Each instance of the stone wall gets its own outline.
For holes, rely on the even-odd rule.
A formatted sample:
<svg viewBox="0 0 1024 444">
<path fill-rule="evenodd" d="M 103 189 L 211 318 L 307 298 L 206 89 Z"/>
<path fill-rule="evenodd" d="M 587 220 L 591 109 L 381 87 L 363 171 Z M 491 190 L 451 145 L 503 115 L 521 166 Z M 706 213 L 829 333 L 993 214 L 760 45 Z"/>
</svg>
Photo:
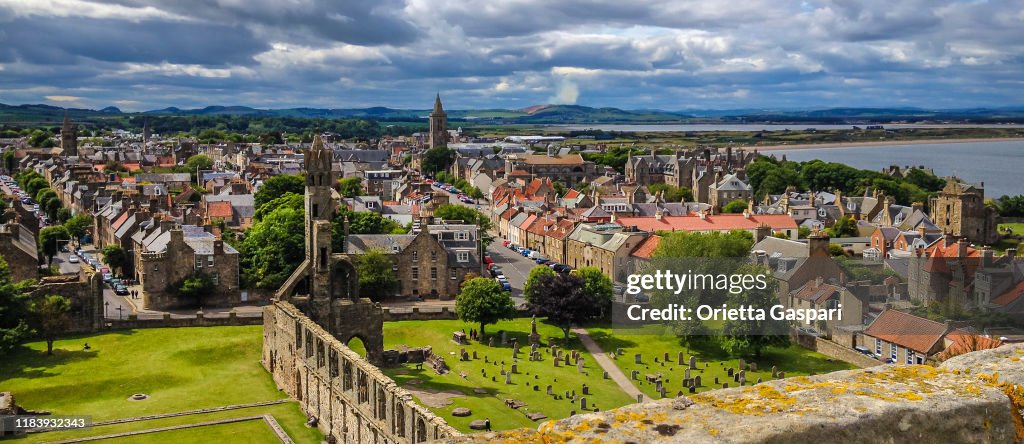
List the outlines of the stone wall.
<svg viewBox="0 0 1024 444">
<path fill-rule="evenodd" d="M 69 333 L 90 332 L 98 330 L 102 324 L 103 308 L 102 277 L 87 265 L 83 264 L 78 275 L 72 275 L 49 277 L 42 278 L 38 283 L 28 290 L 31 297 L 40 297 L 50 295 L 58 295 L 67 298 L 71 301 L 71 324 L 68 330 Z"/>
<path fill-rule="evenodd" d="M 1024 441 L 1024 343 L 954 357 L 938 367 L 919 365 L 893 365 L 770 381 L 752 386 L 718 390 L 690 396 L 632 405 L 605 412 L 581 415 L 542 424 L 538 430 L 520 430 L 451 438 L 443 441 L 448 443 L 491 442 L 633 442 L 651 443 L 672 442 L 740 443 L 905 442 L 949 442 L 1008 443 Z"/>
<path fill-rule="evenodd" d="M 418 307 L 413 307 L 408 309 L 400 308 L 383 308 L 384 318 L 385 322 L 391 321 L 428 320 L 456 320 L 458 317 L 454 309 L 448 307 L 432 308 L 422 309 Z"/>
<path fill-rule="evenodd" d="M 837 359 L 857 366 L 863 368 L 867 368 L 882 365 L 882 362 L 857 352 L 848 348 L 826 339 L 815 337 L 814 350 L 831 358 Z"/>
<path fill-rule="evenodd" d="M 129 315 L 123 320 L 106 320 L 105 327 L 109 329 L 163 328 L 194 327 L 232 326 L 243 325 L 263 325 L 263 316 L 238 316 L 233 312 L 229 312 L 228 316 L 210 317 L 198 312 L 195 316 L 173 316 L 167 312 L 161 318 L 140 318 L 136 315 Z"/>
<path fill-rule="evenodd" d="M 279 388 L 298 401 L 306 415 L 315 420 L 319 429 L 328 436 L 329 441 L 344 443 L 416 443 L 459 436 L 459 432 L 428 410 L 414 402 L 412 396 L 384 374 L 298 310 L 295 306 L 287 302 L 277 302 L 264 309 L 263 365 L 272 375 Z"/>
</svg>

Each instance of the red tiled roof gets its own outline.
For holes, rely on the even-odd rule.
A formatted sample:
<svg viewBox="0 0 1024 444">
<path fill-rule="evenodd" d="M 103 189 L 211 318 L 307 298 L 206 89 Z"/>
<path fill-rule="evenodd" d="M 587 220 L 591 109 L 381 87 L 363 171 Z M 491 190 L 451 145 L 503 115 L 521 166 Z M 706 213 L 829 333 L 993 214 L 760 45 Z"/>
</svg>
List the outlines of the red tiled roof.
<svg viewBox="0 0 1024 444">
<path fill-rule="evenodd" d="M 573 199 L 577 197 L 581 194 L 580 192 L 574 189 L 571 189 L 566 192 L 566 194 L 562 197 L 568 199 Z"/>
<path fill-rule="evenodd" d="M 547 236 L 556 239 L 563 240 L 572 232 L 575 227 L 575 225 L 571 220 L 563 219 L 556 224 L 548 231 Z"/>
<path fill-rule="evenodd" d="M 536 214 L 531 214 L 517 227 L 521 229 L 525 229 L 528 227 L 536 220 L 537 216 Z"/>
<path fill-rule="evenodd" d="M 121 225 L 123 225 L 129 217 L 129 216 L 128 212 L 124 212 L 112 223 L 112 227 L 115 231 L 119 229 L 120 229 Z"/>
<path fill-rule="evenodd" d="M 650 259 L 653 253 L 660 244 L 661 236 L 654 235 L 648 237 L 641 242 L 631 254 L 632 256 L 645 259 Z"/>
<path fill-rule="evenodd" d="M 831 284 L 823 283 L 819 284 L 816 280 L 811 280 L 797 290 L 793 292 L 793 296 L 802 300 L 810 301 L 816 304 L 820 304 L 826 301 L 833 295 L 840 291 L 839 287 Z"/>
<path fill-rule="evenodd" d="M 956 330 L 945 336 L 945 340 L 952 343 L 936 356 L 938 359 L 943 360 L 969 352 L 996 348 L 1003 345 L 1002 341 L 974 334 L 961 330 Z"/>
<path fill-rule="evenodd" d="M 1024 297 L 1024 280 L 1012 288 L 993 299 L 991 303 L 1001 306 L 1006 306 L 1012 303 L 1022 297 Z"/>
<path fill-rule="evenodd" d="M 207 218 L 221 218 L 230 219 L 232 216 L 232 204 L 228 201 L 220 201 L 216 202 L 211 202 L 207 204 Z"/>
<path fill-rule="evenodd" d="M 753 215 L 746 217 L 741 214 L 721 214 L 706 216 L 703 220 L 698 216 L 665 216 L 659 221 L 654 216 L 640 217 L 622 217 L 616 219 L 616 223 L 623 226 L 635 226 L 639 229 L 652 232 L 661 230 L 666 231 L 717 231 L 742 230 L 752 230 L 763 224 L 767 225 L 776 230 L 783 229 L 796 229 L 797 225 L 794 219 L 787 215 Z"/>
<path fill-rule="evenodd" d="M 943 340 L 946 333 L 946 325 L 899 311 L 890 309 L 883 312 L 868 326 L 864 333 L 869 336 L 887 341 L 923 354 L 929 353 L 939 341 Z"/>
</svg>

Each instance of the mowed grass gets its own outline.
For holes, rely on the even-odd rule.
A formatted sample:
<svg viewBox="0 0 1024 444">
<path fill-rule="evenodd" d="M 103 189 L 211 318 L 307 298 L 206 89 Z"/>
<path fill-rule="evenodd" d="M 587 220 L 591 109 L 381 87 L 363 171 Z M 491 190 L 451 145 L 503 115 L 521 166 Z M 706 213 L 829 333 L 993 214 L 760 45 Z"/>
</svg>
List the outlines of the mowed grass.
<svg viewBox="0 0 1024 444">
<path fill-rule="evenodd" d="M 32 342 L 18 348 L 0 362 L 0 388 L 13 392 L 19 405 L 31 410 L 44 410 L 60 415 L 89 415 L 95 421 L 177 412 L 286 398 L 260 363 L 262 340 L 262 326 L 127 330 L 80 336 L 59 340 L 54 344 L 54 356 L 45 355 L 45 342 Z M 154 423 L 165 425 L 200 422 L 215 417 L 236 417 L 271 412 L 294 439 L 300 442 L 319 442 L 323 435 L 304 426 L 305 419 L 296 404 L 251 409 L 247 413 L 227 412 L 212 416 L 198 415 L 96 428 L 92 431 L 75 432 L 74 436 L 91 436 L 119 431 L 152 428 Z M 127 401 L 128 397 L 136 393 L 148 394 L 150 398 L 144 401 Z M 85 342 L 91 346 L 90 350 L 82 349 Z M 57 434 L 37 435 L 51 437 Z"/>
<path fill-rule="evenodd" d="M 684 345 L 668 326 L 647 326 L 642 329 L 623 331 L 610 329 L 606 326 L 593 326 L 586 328 L 591 337 L 609 354 L 621 347 L 625 353 L 614 360 L 615 364 L 629 378 L 633 369 L 639 372 L 638 380 L 632 382 L 651 399 L 661 399 L 655 384 L 646 382 L 646 375 L 662 375 L 667 397 L 675 397 L 680 390 L 686 395 L 690 391 L 682 386 L 687 365 L 678 365 L 677 358 L 680 351 L 684 353 L 684 364 L 688 364 L 691 355 L 697 356 L 697 370 L 691 371 L 690 378 L 700 376 L 702 380 L 698 392 L 722 388 L 721 383 L 728 382 L 731 388 L 739 385 L 726 373 L 729 367 L 738 368 L 740 358 L 744 358 L 746 363 L 756 362 L 757 371 L 747 371 L 746 376 L 747 385 L 754 384 L 759 377 L 766 381 L 771 379 L 771 366 L 775 366 L 788 377 L 852 369 L 856 367 L 794 344 L 787 347 L 768 347 L 758 359 L 753 356 L 734 356 L 721 347 L 721 336 L 711 336 L 705 344 L 691 348 Z M 641 354 L 641 364 L 634 363 L 636 353 Z M 714 380 L 717 375 L 721 384 L 714 386 Z M 665 363 L 664 355 L 667 351 L 670 359 Z"/>
<path fill-rule="evenodd" d="M 261 420 L 248 421 L 152 433 L 134 436 L 90 441 L 94 444 L 142 444 L 156 442 L 163 442 L 179 444 L 198 444 L 224 442 L 240 442 L 256 444 L 272 444 L 280 442 L 266 422 Z"/>
<path fill-rule="evenodd" d="M 575 365 L 554 367 L 546 345 L 555 337 L 556 343 L 562 343 L 563 334 L 559 328 L 538 322 L 538 330 L 543 345 L 540 349 L 544 361 L 528 361 L 530 324 L 530 319 L 517 319 L 487 326 L 488 335 L 497 336 L 500 330 L 508 331 L 509 337 L 517 337 L 521 347 L 517 374 L 512 375 L 512 385 L 506 385 L 504 376 L 500 375 L 501 361 L 505 361 L 504 370 L 511 370 L 512 350 L 510 345 L 500 346 L 500 338 L 496 338 L 494 347 L 488 347 L 485 339 L 482 344 L 474 341 L 465 347 L 470 354 L 477 351 L 478 359 L 465 362 L 459 360 L 458 353 L 461 347 L 451 340 L 453 332 L 465 329 L 466 333 L 479 325 L 455 321 L 409 321 L 385 323 L 385 348 L 397 348 L 400 344 L 412 347 L 432 345 L 434 353 L 443 355 L 452 372 L 440 376 L 426 365 L 421 371 L 410 365 L 383 371 L 404 387 L 425 390 L 458 392 L 459 396 L 451 398 L 452 404 L 444 407 L 427 407 L 463 432 L 472 432 L 468 426 L 472 420 L 490 418 L 493 429 L 500 430 L 527 427 L 535 428 L 538 424 L 524 415 L 529 412 L 542 412 L 550 419 L 566 418 L 572 411 L 581 412 L 578 402 L 574 404 L 568 399 L 556 400 L 545 393 L 546 385 L 552 385 L 556 393 L 563 395 L 566 390 L 575 390 L 577 395 L 582 395 L 582 384 L 588 384 L 591 394 L 586 396 L 589 410 L 596 405 L 601 411 L 625 405 L 633 401 L 612 380 L 602 380 L 602 370 L 573 335 L 568 350 L 578 350 L 584 355 L 586 375 L 578 373 Z M 453 417 L 450 412 L 457 407 L 467 407 L 473 412 L 471 417 Z M 503 403 L 507 398 L 525 402 L 527 406 L 518 410 L 511 409 Z M 475 394 L 473 388 L 487 389 L 487 394 Z M 482 376 L 481 369 L 486 370 L 486 377 Z M 418 396 L 417 402 L 426 405 Z M 484 363 L 485 355 L 490 363 Z"/>
</svg>

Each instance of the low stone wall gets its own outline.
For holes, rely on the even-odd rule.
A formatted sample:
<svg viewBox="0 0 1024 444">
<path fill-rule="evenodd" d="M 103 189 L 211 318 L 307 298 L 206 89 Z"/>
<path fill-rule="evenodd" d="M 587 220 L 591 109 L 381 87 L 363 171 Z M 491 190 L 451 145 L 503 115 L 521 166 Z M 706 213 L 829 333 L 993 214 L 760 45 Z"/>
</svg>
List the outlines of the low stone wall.
<svg viewBox="0 0 1024 444">
<path fill-rule="evenodd" d="M 538 430 L 521 430 L 449 438 L 446 443 L 495 442 L 611 442 L 794 443 L 853 442 L 947 442 L 1008 443 L 1024 441 L 1024 343 L 954 357 L 938 367 L 919 365 L 892 365 L 771 381 L 752 386 L 712 391 L 691 396 L 633 405 L 605 412 L 581 415 L 542 424 Z"/>
<path fill-rule="evenodd" d="M 883 365 L 883 363 L 877 360 L 838 344 L 829 340 L 817 337 L 814 344 L 814 350 L 829 357 L 843 361 L 862 368 L 868 368 Z"/>
<path fill-rule="evenodd" d="M 162 318 L 140 318 L 136 315 L 129 315 L 125 320 L 106 320 L 105 328 L 112 329 L 162 328 L 231 326 L 244 325 L 263 325 L 263 319 L 262 314 L 254 316 L 239 316 L 232 312 L 228 316 L 214 317 L 209 317 L 199 314 L 190 317 L 174 316 L 165 313 Z"/>
<path fill-rule="evenodd" d="M 445 306 L 437 308 L 422 308 L 418 307 L 404 308 L 393 308 L 387 307 L 383 308 L 385 322 L 394 321 L 410 321 L 414 320 L 418 321 L 433 320 L 452 320 L 459 319 L 454 309 Z"/>
</svg>

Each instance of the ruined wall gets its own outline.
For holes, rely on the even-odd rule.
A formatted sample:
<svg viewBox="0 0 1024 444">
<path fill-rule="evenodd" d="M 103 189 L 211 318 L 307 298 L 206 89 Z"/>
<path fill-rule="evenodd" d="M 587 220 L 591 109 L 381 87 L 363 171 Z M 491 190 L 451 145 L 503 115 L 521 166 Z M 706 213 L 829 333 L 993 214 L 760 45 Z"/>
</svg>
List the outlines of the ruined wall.
<svg viewBox="0 0 1024 444">
<path fill-rule="evenodd" d="M 826 356 L 852 364 L 862 368 L 867 368 L 882 365 L 882 362 L 830 341 L 819 337 L 815 337 L 814 350 Z"/>
<path fill-rule="evenodd" d="M 331 441 L 342 443 L 416 443 L 453 437 L 460 434 L 442 419 L 414 402 L 411 395 L 321 327 L 304 315 L 289 302 L 277 302 L 264 309 L 264 340 L 262 362 L 281 389 L 299 402 L 303 410 L 309 417 L 317 419 L 317 426 Z"/>
<path fill-rule="evenodd" d="M 769 381 L 754 386 L 717 390 L 690 396 L 632 405 L 599 413 L 581 415 L 542 424 L 538 430 L 522 430 L 457 437 L 442 441 L 447 443 L 494 442 L 610 442 L 795 443 L 854 442 L 901 443 L 908 442 L 1007 443 L 1024 441 L 1024 343 L 957 356 L 937 367 L 921 365 L 893 365 Z"/>
<path fill-rule="evenodd" d="M 71 301 L 71 324 L 67 332 L 74 333 L 95 331 L 101 329 L 103 312 L 102 277 L 86 264 L 82 264 L 81 270 L 78 275 L 59 276 L 42 278 L 39 283 L 29 289 L 30 297 L 40 297 L 50 295 L 58 295 L 67 298 Z"/>
</svg>

